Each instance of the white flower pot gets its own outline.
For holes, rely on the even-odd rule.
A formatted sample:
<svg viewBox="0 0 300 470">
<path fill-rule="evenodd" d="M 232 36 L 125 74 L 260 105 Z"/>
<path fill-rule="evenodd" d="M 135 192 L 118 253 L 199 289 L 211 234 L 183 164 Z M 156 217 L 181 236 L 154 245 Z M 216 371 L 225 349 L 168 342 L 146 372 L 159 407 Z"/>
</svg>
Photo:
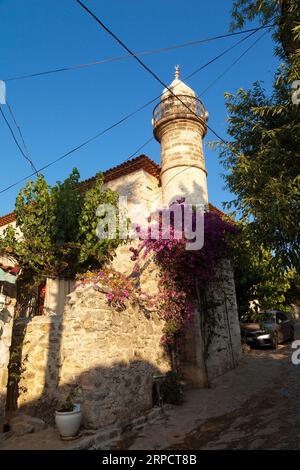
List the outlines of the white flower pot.
<svg viewBox="0 0 300 470">
<path fill-rule="evenodd" d="M 81 423 L 82 417 L 82 413 L 80 409 L 80 405 L 74 405 L 73 411 L 67 412 L 63 412 L 55 411 L 55 422 L 62 438 L 71 438 L 77 436 Z"/>
</svg>

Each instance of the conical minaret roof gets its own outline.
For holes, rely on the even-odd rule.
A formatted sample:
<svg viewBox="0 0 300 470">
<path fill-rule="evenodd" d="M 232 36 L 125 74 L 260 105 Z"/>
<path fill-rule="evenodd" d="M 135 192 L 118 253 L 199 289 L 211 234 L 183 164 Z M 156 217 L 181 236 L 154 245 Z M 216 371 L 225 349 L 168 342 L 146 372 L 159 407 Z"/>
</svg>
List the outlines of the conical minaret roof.
<svg viewBox="0 0 300 470">
<path fill-rule="evenodd" d="M 169 87 L 164 89 L 162 94 L 161 97 L 161 101 L 162 101 L 172 96 L 172 94 L 168 89 L 168 88 L 172 90 L 172 92 L 176 95 L 196 97 L 196 93 L 187 85 L 182 81 L 180 79 L 180 69 L 179 65 L 175 65 L 175 77 L 171 84 L 170 83 Z"/>
</svg>

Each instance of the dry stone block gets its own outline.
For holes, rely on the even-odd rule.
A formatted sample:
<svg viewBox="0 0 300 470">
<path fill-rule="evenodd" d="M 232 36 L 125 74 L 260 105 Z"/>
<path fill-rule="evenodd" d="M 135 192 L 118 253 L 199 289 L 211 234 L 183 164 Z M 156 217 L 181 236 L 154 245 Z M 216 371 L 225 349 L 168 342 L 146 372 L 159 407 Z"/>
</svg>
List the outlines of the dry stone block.
<svg viewBox="0 0 300 470">
<path fill-rule="evenodd" d="M 27 415 L 23 414 L 15 417 L 11 419 L 9 423 L 11 431 L 15 434 L 20 436 L 25 434 L 37 432 L 42 430 L 46 428 L 46 423 L 41 419 Z"/>
</svg>

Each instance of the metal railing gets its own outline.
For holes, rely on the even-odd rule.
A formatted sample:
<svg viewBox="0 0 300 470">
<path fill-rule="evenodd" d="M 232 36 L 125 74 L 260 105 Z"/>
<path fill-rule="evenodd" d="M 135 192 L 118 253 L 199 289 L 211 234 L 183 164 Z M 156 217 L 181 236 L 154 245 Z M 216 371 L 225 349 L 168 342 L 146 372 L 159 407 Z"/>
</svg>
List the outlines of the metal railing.
<svg viewBox="0 0 300 470">
<path fill-rule="evenodd" d="M 190 112 L 187 107 L 194 113 L 201 118 L 206 121 L 207 119 L 207 113 L 201 99 L 187 95 L 178 95 L 179 99 L 172 95 L 167 98 L 163 99 L 160 103 L 157 104 L 153 111 L 153 123 L 155 126 L 158 121 L 167 116 L 173 114 L 186 114 Z"/>
</svg>

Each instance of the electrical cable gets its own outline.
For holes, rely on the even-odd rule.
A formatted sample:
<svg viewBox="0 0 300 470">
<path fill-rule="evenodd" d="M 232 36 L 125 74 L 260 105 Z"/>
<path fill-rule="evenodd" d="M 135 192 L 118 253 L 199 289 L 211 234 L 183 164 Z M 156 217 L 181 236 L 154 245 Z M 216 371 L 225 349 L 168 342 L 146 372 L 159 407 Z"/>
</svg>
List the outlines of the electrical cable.
<svg viewBox="0 0 300 470">
<path fill-rule="evenodd" d="M 75 0 L 89 15 L 93 17 L 96 22 L 111 36 L 140 64 L 143 68 L 167 90 L 192 114 L 196 117 L 199 122 L 206 127 L 220 140 L 226 145 L 228 144 L 212 127 L 208 125 L 206 121 L 195 113 L 179 96 L 174 93 L 172 89 L 168 86 L 159 78 L 157 74 L 152 71 L 124 42 L 119 39 L 117 35 L 110 30 L 86 5 L 79 0 Z M 273 21 L 273 18 L 267 22 L 263 26 Z"/>
<path fill-rule="evenodd" d="M 6 103 L 10 114 L 16 127 L 17 127 L 21 140 L 23 144 L 24 150 L 27 157 L 28 158 L 26 158 L 30 165 L 33 170 L 38 173 L 38 172 L 35 165 L 31 159 L 30 156 L 28 148 L 24 139 L 23 134 L 21 130 L 21 128 L 16 119 L 15 114 L 11 106 L 7 100 Z"/>
<path fill-rule="evenodd" d="M 6 82 L 10 81 L 14 81 L 37 77 L 52 74 L 84 68 L 93 66 L 128 59 L 133 57 L 129 54 L 129 55 L 114 57 L 86 63 L 73 65 L 39 72 L 16 76 L 10 77 L 2 80 Z M 211 37 L 205 39 L 197 40 L 162 48 L 148 51 L 137 52 L 136 55 L 139 56 L 156 54 L 162 52 L 166 52 L 177 49 L 193 46 L 204 43 L 209 42 L 216 40 L 223 39 L 251 32 L 254 32 L 258 29 L 256 28 L 249 29 Z M 267 28 L 270 26 L 263 26 L 259 29 Z"/>
<path fill-rule="evenodd" d="M 26 159 L 36 174 L 38 172 L 35 166 L 31 160 L 25 153 L 21 147 L 10 124 L 3 111 L 1 107 L 0 106 L 0 111 L 5 122 L 13 138 L 13 139 L 24 158 Z"/>
<path fill-rule="evenodd" d="M 89 144 L 91 142 L 125 121 L 147 107 L 161 97 L 161 95 L 159 95 L 154 98 L 116 122 L 112 125 L 101 131 L 74 148 L 69 151 L 65 153 L 61 156 L 45 165 L 35 172 L 23 178 L 1 190 L 0 189 L 0 194 L 5 192 L 23 182 L 37 173 L 42 171 L 48 168 L 54 164 L 70 155 L 74 152 Z M 197 73 L 228 52 L 252 35 L 252 29 L 251 32 L 246 38 L 244 38 L 225 50 L 220 54 L 194 71 L 183 79 L 185 80 L 189 77 L 193 76 Z M 150 137 L 139 149 L 140 149 L 147 145 L 154 137 Z M 255 28 L 253 32 L 256 32 L 267 26 L 260 26 L 262 27 Z M 127 161 L 139 151 L 138 149 L 137 151 L 124 160 Z"/>
</svg>

